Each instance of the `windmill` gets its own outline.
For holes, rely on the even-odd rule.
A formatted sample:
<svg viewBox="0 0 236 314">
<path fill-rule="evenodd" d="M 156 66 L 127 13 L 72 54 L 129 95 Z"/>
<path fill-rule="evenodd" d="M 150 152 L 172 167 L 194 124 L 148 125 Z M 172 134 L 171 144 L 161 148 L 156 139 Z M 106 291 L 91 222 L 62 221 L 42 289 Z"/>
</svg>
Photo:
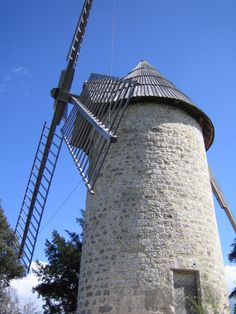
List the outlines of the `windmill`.
<svg viewBox="0 0 236 314">
<path fill-rule="evenodd" d="M 111 145 L 117 141 L 116 133 L 122 118 L 135 88 L 137 82 L 128 78 L 123 79 L 96 74 L 92 74 L 87 82 L 84 84 L 82 92 L 79 96 L 70 92 L 77 62 L 93 0 L 85 0 L 79 20 L 68 52 L 66 69 L 62 71 L 57 88 L 52 89 L 51 94 L 55 100 L 54 105 L 55 110 L 50 126 L 44 124 L 33 164 L 15 229 L 15 233 L 19 242 L 18 255 L 22 260 L 27 270 L 29 271 L 46 202 L 63 140 L 65 143 L 89 191 L 93 193 L 94 187 L 108 152 Z M 211 180 L 213 192 L 221 206 L 225 211 L 235 231 L 236 231 L 236 223 L 212 173 L 211 174 Z M 56 131 L 61 122 L 63 122 L 61 133 Z M 72 111 L 68 112 L 68 103 L 73 105 Z"/>
</svg>

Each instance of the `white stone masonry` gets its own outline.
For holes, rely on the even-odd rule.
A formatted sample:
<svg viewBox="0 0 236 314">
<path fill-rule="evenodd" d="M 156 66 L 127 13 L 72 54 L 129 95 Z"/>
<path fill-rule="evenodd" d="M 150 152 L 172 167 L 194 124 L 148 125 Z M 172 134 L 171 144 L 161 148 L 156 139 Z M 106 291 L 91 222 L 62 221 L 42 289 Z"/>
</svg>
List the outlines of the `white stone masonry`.
<svg viewBox="0 0 236 314">
<path fill-rule="evenodd" d="M 219 314 L 228 313 L 223 264 L 215 216 L 206 155 L 201 128 L 195 119 L 180 109 L 166 104 L 148 103 L 129 104 L 118 131 L 118 142 L 112 146 L 103 167 L 95 188 L 95 196 L 87 195 L 87 201 L 78 304 L 78 314 L 175 314 L 193 313 L 180 299 L 188 293 L 183 289 L 184 283 L 175 282 L 175 278 L 196 278 L 196 283 L 189 283 L 193 290 L 196 284 L 197 297 L 208 310 L 208 313 L 213 313 L 213 309 L 217 309 Z"/>
</svg>

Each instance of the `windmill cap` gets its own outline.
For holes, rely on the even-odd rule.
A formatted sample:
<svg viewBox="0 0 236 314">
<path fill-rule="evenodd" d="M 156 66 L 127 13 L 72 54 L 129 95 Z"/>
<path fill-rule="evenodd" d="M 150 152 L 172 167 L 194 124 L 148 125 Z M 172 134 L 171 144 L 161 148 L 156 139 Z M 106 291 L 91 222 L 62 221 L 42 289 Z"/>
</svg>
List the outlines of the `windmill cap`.
<svg viewBox="0 0 236 314">
<path fill-rule="evenodd" d="M 182 92 L 171 82 L 167 79 L 158 71 L 146 61 L 143 60 L 138 63 L 136 67 L 129 72 L 123 79 L 129 79 L 138 82 L 131 96 L 131 103 L 136 103 L 142 101 L 145 97 L 145 101 L 153 101 L 157 99 L 161 99 L 165 103 L 169 105 L 177 107 L 189 113 L 193 117 L 195 118 L 200 125 L 202 129 L 206 150 L 208 150 L 213 142 L 214 138 L 214 127 L 212 122 L 208 116 L 199 108 L 193 103 L 189 97 Z"/>
</svg>

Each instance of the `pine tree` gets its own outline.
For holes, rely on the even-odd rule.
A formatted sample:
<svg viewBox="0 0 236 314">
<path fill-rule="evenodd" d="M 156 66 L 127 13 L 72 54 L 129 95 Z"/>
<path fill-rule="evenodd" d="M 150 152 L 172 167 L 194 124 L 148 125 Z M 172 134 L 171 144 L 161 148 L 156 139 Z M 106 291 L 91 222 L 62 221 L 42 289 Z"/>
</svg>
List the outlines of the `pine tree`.
<svg viewBox="0 0 236 314">
<path fill-rule="evenodd" d="M 236 239 L 235 237 L 234 243 L 232 245 L 233 248 L 230 254 L 229 255 L 229 261 L 232 262 L 236 262 Z M 231 293 L 229 297 L 232 298 L 232 297 L 236 297 L 236 286 Z"/>
<path fill-rule="evenodd" d="M 40 313 L 36 304 L 35 304 L 30 300 L 26 302 L 20 302 L 18 298 L 16 290 L 12 287 L 7 287 L 0 291 L 0 313 L 3 314 L 40 314 L 41 312 Z"/>
<path fill-rule="evenodd" d="M 44 309 L 44 314 L 61 313 L 74 313 L 76 309 L 80 266 L 81 252 L 82 244 L 79 235 L 67 231 L 70 240 L 67 240 L 54 230 L 52 234 L 52 241 L 46 240 L 46 246 L 45 253 L 48 260 L 48 264 L 36 262 L 37 266 L 34 272 L 41 283 L 33 288 L 33 292 L 37 292 L 39 296 L 41 296 L 45 302 Z"/>
<path fill-rule="evenodd" d="M 4 214 L 2 207 L 0 205 L 0 289 L 9 286 L 10 280 L 20 278 L 24 276 L 24 269 L 22 265 L 17 257 L 17 253 L 15 249 L 17 244 L 17 242 L 13 231 L 10 227 Z"/>
</svg>

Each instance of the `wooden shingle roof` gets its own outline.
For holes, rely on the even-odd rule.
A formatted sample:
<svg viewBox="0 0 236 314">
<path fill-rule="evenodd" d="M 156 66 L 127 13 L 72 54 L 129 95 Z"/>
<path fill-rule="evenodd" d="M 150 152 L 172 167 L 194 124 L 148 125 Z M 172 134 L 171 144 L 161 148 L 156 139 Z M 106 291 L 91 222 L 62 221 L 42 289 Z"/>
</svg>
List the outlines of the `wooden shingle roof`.
<svg viewBox="0 0 236 314">
<path fill-rule="evenodd" d="M 214 139 L 214 127 L 209 117 L 199 108 L 191 101 L 191 99 L 178 89 L 173 83 L 168 80 L 159 72 L 146 61 L 140 61 L 138 65 L 125 76 L 124 79 L 129 79 L 137 82 L 136 86 L 131 97 L 131 103 L 136 103 L 142 101 L 154 101 L 161 100 L 162 103 L 166 103 L 170 105 L 178 107 L 186 111 L 197 120 L 200 125 L 202 129 L 206 150 L 210 147 Z"/>
</svg>

